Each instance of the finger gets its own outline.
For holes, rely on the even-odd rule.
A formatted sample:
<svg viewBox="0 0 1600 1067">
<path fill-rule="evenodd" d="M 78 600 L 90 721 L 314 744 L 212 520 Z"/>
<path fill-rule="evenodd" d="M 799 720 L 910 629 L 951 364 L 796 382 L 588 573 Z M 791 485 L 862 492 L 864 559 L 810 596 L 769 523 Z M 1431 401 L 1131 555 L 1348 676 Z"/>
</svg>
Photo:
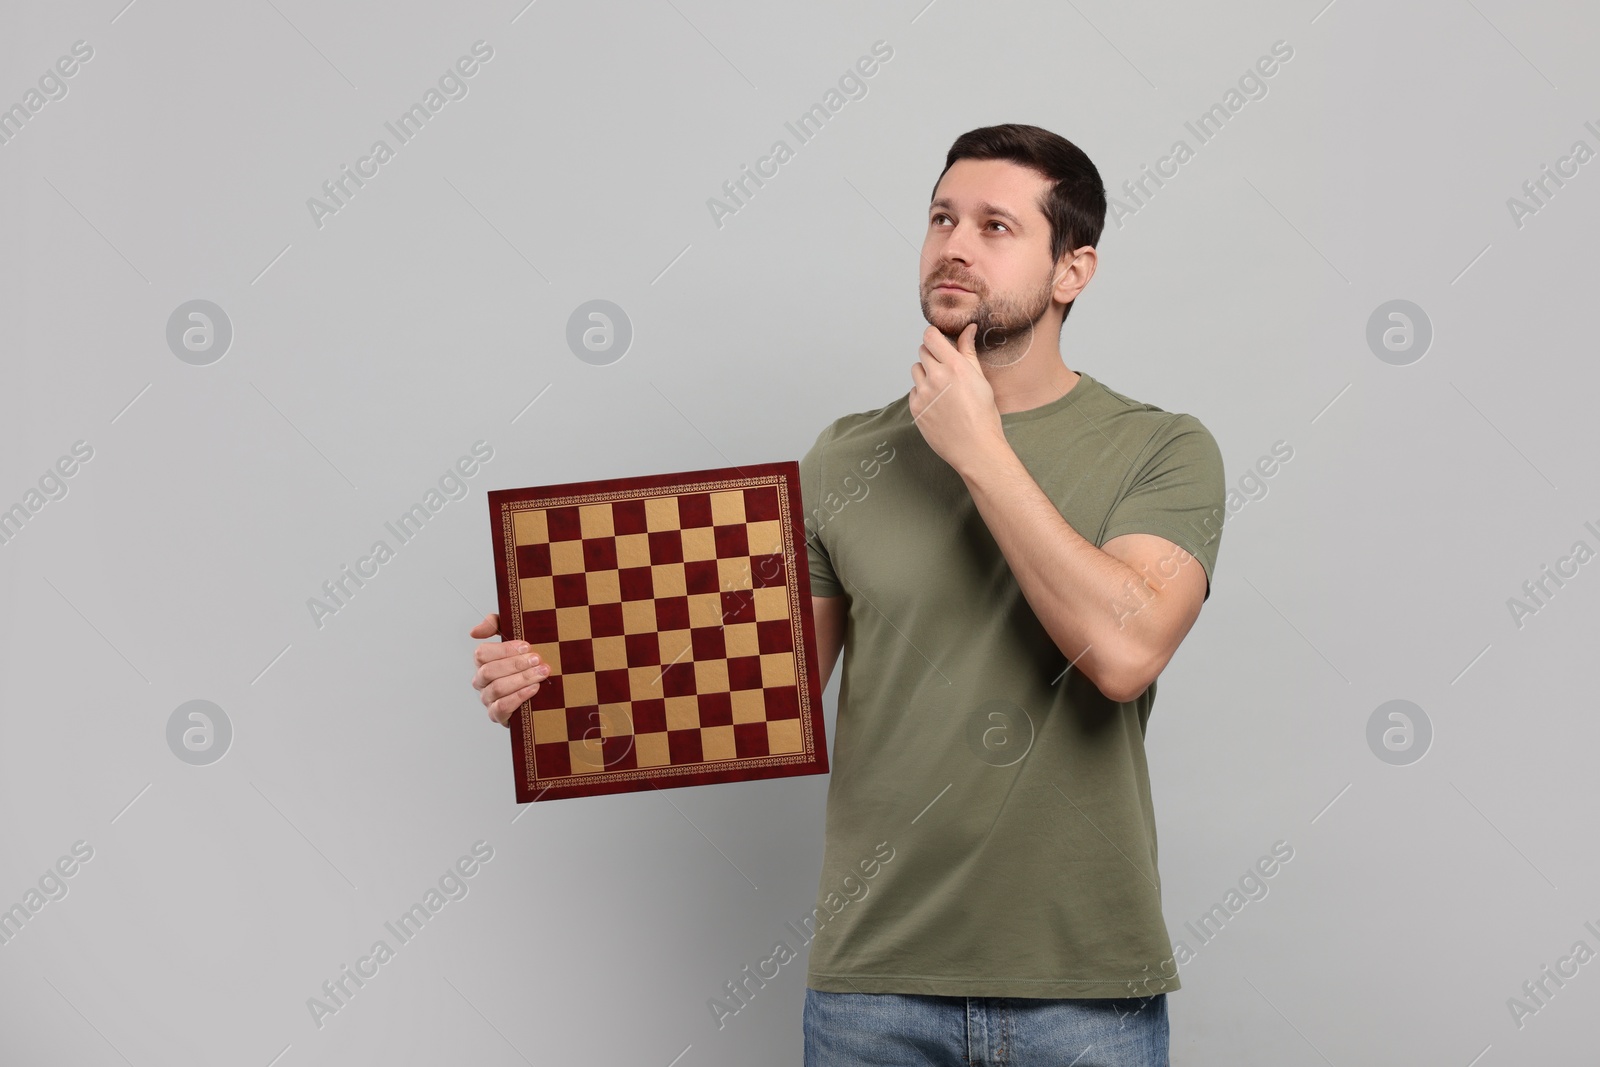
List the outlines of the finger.
<svg viewBox="0 0 1600 1067">
<path fill-rule="evenodd" d="M 517 707 L 513 706 L 509 711 L 496 715 L 495 718 L 499 724 L 508 729 L 510 728 L 510 720 L 517 712 Z"/>
<path fill-rule="evenodd" d="M 497 701 L 488 701 L 485 705 L 490 711 L 490 718 L 506 726 L 506 721 L 528 698 L 539 691 L 539 683 L 533 683 L 503 697 Z"/>
<path fill-rule="evenodd" d="M 529 653 L 532 649 L 526 642 L 516 641 L 509 642 L 494 640 L 489 640 L 481 643 L 475 647 L 474 654 L 475 662 L 480 665 L 507 657 Z"/>
<path fill-rule="evenodd" d="M 968 324 L 959 337 L 959 351 L 965 356 L 976 358 L 975 339 L 977 332 L 977 324 L 973 322 Z"/>
<path fill-rule="evenodd" d="M 488 683 L 482 690 L 482 699 L 486 704 L 501 700 L 531 685 L 541 682 L 551 674 L 548 664 L 540 664 L 524 670 L 509 673 Z"/>
<path fill-rule="evenodd" d="M 521 701 L 514 695 L 504 700 L 494 702 L 488 705 L 487 713 L 491 719 L 502 725 L 509 725 L 509 719 L 520 705 Z"/>
<path fill-rule="evenodd" d="M 488 705 L 486 713 L 490 719 L 503 726 L 509 726 L 509 720 L 520 705 L 513 697 L 504 702 L 496 702 Z"/>
<path fill-rule="evenodd" d="M 919 362 L 912 365 L 911 370 L 911 375 L 913 382 L 911 389 L 913 395 L 921 396 L 929 390 L 930 373 L 923 363 Z"/>
<path fill-rule="evenodd" d="M 497 613 L 490 613 L 470 631 L 468 635 L 479 639 L 491 637 L 499 632 L 499 617 Z"/>
<path fill-rule="evenodd" d="M 529 674 L 543 668 L 548 671 L 548 666 L 536 651 L 524 654 L 504 657 L 484 664 L 474 673 L 472 680 L 474 688 L 481 690 L 503 679 L 516 675 Z"/>
<path fill-rule="evenodd" d="M 959 355 L 959 351 L 944 334 L 930 324 L 924 335 L 924 348 L 934 362 L 941 363 L 952 356 Z"/>
<path fill-rule="evenodd" d="M 540 683 L 534 682 L 502 698 L 491 702 L 487 705 L 489 716 L 502 725 L 508 725 L 509 719 L 522 704 L 539 690 Z"/>
<path fill-rule="evenodd" d="M 472 675 L 472 688 L 483 692 L 483 701 L 492 701 L 504 696 L 518 686 L 547 677 L 550 672 L 550 665 L 545 662 L 531 661 L 525 656 L 518 656 L 513 659 L 505 659 L 478 667 L 478 672 Z"/>
</svg>

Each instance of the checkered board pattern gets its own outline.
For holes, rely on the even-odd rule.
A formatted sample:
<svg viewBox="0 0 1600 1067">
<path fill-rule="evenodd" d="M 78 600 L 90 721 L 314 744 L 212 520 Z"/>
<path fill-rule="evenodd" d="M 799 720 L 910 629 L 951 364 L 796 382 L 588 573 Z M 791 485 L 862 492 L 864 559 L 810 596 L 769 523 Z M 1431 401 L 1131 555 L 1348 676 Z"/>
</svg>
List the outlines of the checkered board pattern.
<svg viewBox="0 0 1600 1067">
<path fill-rule="evenodd" d="M 553 671 L 511 720 L 518 802 L 717 782 L 820 773 L 828 770 L 797 461 L 489 492 L 503 640 L 528 642 Z"/>
</svg>

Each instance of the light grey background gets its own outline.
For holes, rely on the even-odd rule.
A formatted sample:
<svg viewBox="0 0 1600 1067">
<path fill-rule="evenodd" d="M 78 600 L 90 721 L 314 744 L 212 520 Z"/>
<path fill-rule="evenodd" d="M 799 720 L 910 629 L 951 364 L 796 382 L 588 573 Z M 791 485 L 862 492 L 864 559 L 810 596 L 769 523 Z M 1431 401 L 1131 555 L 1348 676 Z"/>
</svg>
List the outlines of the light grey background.
<svg viewBox="0 0 1600 1067">
<path fill-rule="evenodd" d="M 713 2 L 380 4 L 8 3 L 0 33 L 0 105 L 10 106 L 80 39 L 94 55 L 0 152 L 1 507 L 10 508 L 80 439 L 94 454 L 1 551 L 0 907 L 17 903 L 78 840 L 94 853 L 0 953 L 0 1059 L 9 1064 L 799 1064 L 803 956 L 719 1030 L 706 1004 L 812 907 L 822 847 L 825 776 L 516 806 L 508 741 L 469 689 L 471 627 L 495 602 L 485 491 L 492 488 L 799 458 L 827 422 L 903 394 L 920 339 L 916 263 L 928 194 L 952 139 L 981 124 L 1036 122 L 1084 147 L 1114 195 L 1183 138 L 1196 156 L 1130 216 L 1107 221 L 1098 272 L 1062 337 L 1067 363 L 1136 398 L 1198 415 L 1218 438 L 1235 486 L 1279 440 L 1295 453 L 1226 525 L 1213 596 L 1161 682 L 1149 740 L 1166 916 L 1176 939 L 1279 840 L 1295 855 L 1185 968 L 1171 1003 L 1174 1065 L 1578 1064 L 1600 997 L 1600 963 L 1588 963 L 1519 1028 L 1506 1002 L 1600 924 L 1592 667 L 1600 564 L 1589 563 L 1519 628 L 1506 602 L 1600 523 L 1593 435 L 1593 255 L 1600 163 L 1589 162 L 1519 227 L 1506 202 L 1600 125 L 1592 8 L 1486 0 L 1406 3 L 825 3 L 762 8 Z M 319 229 L 306 204 L 479 39 L 495 51 L 456 98 Z M 480 839 L 494 858 L 335 1015 L 316 1026 L 306 1003 Z M 495 456 L 342 610 L 316 627 L 306 604 L 481 439 Z M 567 317 L 592 298 L 621 305 L 635 333 L 621 361 L 593 367 L 566 348 Z M 193 367 L 167 348 L 167 318 L 193 298 L 224 308 L 235 335 L 222 360 Z M 1368 748 L 1367 719 L 1389 699 L 1415 701 L 1434 728 L 1425 759 L 1395 767 Z M 234 728 L 222 760 L 192 767 L 167 748 L 168 717 L 195 698 L 217 703 Z M 1423 359 L 1395 367 L 1367 347 L 1368 317 L 1395 298 L 1421 306 L 1435 333 Z M 894 54 L 810 144 L 785 130 L 881 39 Z M 1185 130 L 1279 40 L 1294 54 L 1207 145 Z M 796 155 L 720 228 L 706 202 L 782 137 Z"/>
</svg>

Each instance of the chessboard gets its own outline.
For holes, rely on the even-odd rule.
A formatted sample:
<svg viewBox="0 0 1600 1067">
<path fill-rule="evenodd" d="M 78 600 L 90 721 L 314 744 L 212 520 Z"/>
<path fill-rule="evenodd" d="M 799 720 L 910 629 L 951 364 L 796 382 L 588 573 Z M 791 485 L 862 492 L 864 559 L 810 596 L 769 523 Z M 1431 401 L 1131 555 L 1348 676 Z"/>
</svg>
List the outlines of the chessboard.
<svg viewBox="0 0 1600 1067">
<path fill-rule="evenodd" d="M 797 461 L 489 491 L 502 641 L 526 641 L 553 670 L 510 719 L 518 803 L 657 788 L 823 773 L 828 766 Z"/>
</svg>

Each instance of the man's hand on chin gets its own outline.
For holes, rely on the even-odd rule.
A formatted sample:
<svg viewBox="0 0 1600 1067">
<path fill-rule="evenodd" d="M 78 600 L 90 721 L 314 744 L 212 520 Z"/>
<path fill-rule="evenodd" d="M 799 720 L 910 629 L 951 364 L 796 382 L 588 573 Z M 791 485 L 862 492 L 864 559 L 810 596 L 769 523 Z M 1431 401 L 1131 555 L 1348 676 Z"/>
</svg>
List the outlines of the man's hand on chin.
<svg viewBox="0 0 1600 1067">
<path fill-rule="evenodd" d="M 927 444 L 956 471 L 963 474 L 993 448 L 1009 448 L 991 388 L 975 352 L 976 323 L 966 325 L 954 346 L 934 325 L 926 327 L 917 362 L 910 367 L 913 383 L 909 396 L 910 411 Z"/>
</svg>

